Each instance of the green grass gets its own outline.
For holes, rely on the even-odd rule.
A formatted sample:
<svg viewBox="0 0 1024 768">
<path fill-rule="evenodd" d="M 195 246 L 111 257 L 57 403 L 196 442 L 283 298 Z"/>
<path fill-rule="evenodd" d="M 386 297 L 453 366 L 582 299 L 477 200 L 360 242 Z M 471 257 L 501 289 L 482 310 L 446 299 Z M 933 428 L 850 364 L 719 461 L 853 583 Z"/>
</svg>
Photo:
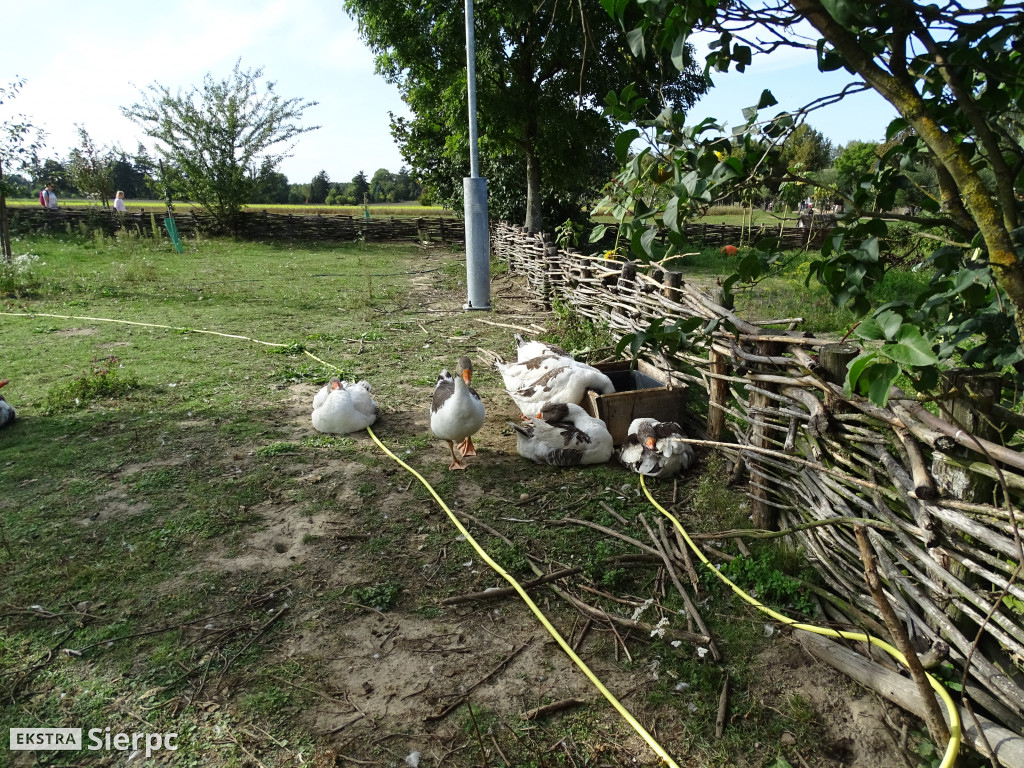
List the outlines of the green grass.
<svg viewBox="0 0 1024 768">
<path fill-rule="evenodd" d="M 382 742 L 367 720 L 332 740 L 316 718 L 345 715 L 345 696 L 364 708 L 361 667 L 347 680 L 348 653 L 385 656 L 399 645 L 484 627 L 506 649 L 539 633 L 534 617 L 513 599 L 487 606 L 445 606 L 442 599 L 492 586 L 495 578 L 418 483 L 381 454 L 365 435 L 321 436 L 309 424 L 309 397 L 334 372 L 372 382 L 383 412 L 374 432 L 455 507 L 479 518 L 513 543 L 473 528 L 482 546 L 519 578 L 530 578 L 534 561 L 548 570 L 578 565 L 586 584 L 636 602 L 654 599 L 646 620 L 656 623 L 659 612 L 678 624 L 679 597 L 655 593 L 658 563 L 606 563 L 607 558 L 634 551 L 622 541 L 574 524 L 560 525 L 568 516 L 589 520 L 646 540 L 638 515 L 652 516 L 632 477 L 613 465 L 559 470 L 520 461 L 502 417 L 507 404 L 498 375 L 481 364 L 473 379 L 493 416 L 466 473 L 447 472 L 447 450 L 426 428 L 430 391 L 439 370 L 479 347 L 509 353 L 512 331 L 462 311 L 465 274 L 459 253 L 394 246 L 273 245 L 202 239 L 189 241 L 185 255 L 148 239 L 40 238 L 20 239 L 15 250 L 39 255 L 30 284 L 3 300 L 4 394 L 19 410 L 19 420 L 0 432 L 0 461 L 5 485 L 0 514 L 0 730 L 40 723 L 137 730 L 139 716 L 156 729 L 181 733 L 175 764 L 213 766 L 263 765 L 332 764 L 331 750 L 350 739 L 345 755 L 395 764 L 421 744 L 413 738 Z M 627 641 L 635 659 L 615 658 L 615 636 L 595 626 L 584 649 L 652 721 L 656 719 L 667 749 L 705 767 L 779 756 L 778 735 L 786 729 L 813 743 L 819 734 L 802 705 L 761 690 L 755 656 L 764 643 L 763 622 L 709 581 L 707 621 L 728 655 L 725 669 L 701 661 L 692 649 L 633 634 Z M 482 764 L 477 732 L 490 750 L 492 735 L 514 765 L 613 764 L 651 755 L 619 746 L 633 738 L 596 696 L 593 703 L 541 724 L 522 722 L 510 701 L 502 718 L 473 698 L 474 727 L 458 712 L 431 730 L 470 745 L 445 763 L 460 768 Z M 723 486 L 721 466 L 711 465 L 706 479 L 682 478 L 678 490 L 697 530 L 714 531 L 746 525 L 744 499 Z M 562 310 L 549 319 L 550 340 L 592 349 L 608 340 L 603 331 Z M 749 712 L 722 742 L 713 739 L 716 694 L 727 668 L 736 712 Z M 501 659 L 467 654 L 461 677 L 437 677 L 432 697 L 474 684 Z M 537 591 L 546 612 L 566 635 L 577 617 L 549 593 Z M 512 666 L 501 675 L 550 676 L 551 656 L 538 665 Z M 767 583 L 791 563 L 766 559 L 753 577 Z M 627 616 L 630 610 L 603 596 L 587 594 L 591 603 Z M 500 293 L 492 297 L 496 315 L 523 311 Z M 672 484 L 655 483 L 653 492 L 666 503 Z M 569 747 L 563 758 L 547 750 L 562 738 Z M 655 682 L 648 671 L 654 663 L 666 672 Z M 59 754 L 49 764 L 68 765 L 72 758 Z"/>
</svg>

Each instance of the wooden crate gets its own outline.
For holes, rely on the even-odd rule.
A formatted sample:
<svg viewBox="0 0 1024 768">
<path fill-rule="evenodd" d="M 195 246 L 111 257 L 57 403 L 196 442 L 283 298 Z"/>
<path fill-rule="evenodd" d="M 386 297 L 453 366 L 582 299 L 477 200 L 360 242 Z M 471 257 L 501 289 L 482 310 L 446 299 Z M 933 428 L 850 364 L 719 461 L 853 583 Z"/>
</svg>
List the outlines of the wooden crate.
<svg viewBox="0 0 1024 768">
<path fill-rule="evenodd" d="M 609 394 L 599 394 L 592 391 L 587 392 L 580 404 L 589 414 L 604 421 L 617 447 L 624 441 L 630 424 L 634 419 L 647 417 L 663 421 L 681 422 L 685 410 L 686 398 L 686 385 L 665 386 L 663 373 L 641 359 L 634 370 L 630 370 L 630 364 L 627 360 L 595 366 L 610 378 L 616 391 Z"/>
</svg>

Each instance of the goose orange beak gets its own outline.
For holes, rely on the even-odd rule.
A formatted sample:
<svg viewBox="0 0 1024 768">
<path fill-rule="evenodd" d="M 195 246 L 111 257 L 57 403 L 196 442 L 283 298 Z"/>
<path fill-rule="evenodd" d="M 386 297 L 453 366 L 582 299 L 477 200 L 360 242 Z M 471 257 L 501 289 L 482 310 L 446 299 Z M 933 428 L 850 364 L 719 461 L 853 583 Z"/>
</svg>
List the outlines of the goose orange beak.
<svg viewBox="0 0 1024 768">
<path fill-rule="evenodd" d="M 653 450 L 656 446 L 655 440 L 653 437 L 649 437 L 645 442 L 646 447 Z"/>
</svg>

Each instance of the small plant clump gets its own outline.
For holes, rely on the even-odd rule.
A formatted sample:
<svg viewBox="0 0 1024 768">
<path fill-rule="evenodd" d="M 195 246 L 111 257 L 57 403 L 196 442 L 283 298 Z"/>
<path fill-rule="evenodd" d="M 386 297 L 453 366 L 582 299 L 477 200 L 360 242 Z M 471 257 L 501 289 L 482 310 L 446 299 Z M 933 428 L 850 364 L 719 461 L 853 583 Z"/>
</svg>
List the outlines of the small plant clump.
<svg viewBox="0 0 1024 768">
<path fill-rule="evenodd" d="M 14 256 L 10 262 L 0 259 L 0 295 L 9 295 L 15 297 L 22 297 L 39 286 L 40 282 L 36 269 L 39 264 L 39 256 L 29 253 Z"/>
<path fill-rule="evenodd" d="M 381 612 L 386 611 L 393 607 L 401 590 L 398 584 L 391 582 L 386 582 L 378 584 L 355 588 L 352 592 L 353 599 L 359 604 L 367 606 Z"/>
<path fill-rule="evenodd" d="M 109 357 L 91 360 L 91 371 L 85 371 L 70 383 L 53 385 L 47 393 L 44 405 L 45 413 L 50 414 L 80 409 L 102 400 L 115 400 L 130 397 L 132 390 L 138 389 L 140 385 L 135 375 L 120 369 L 121 359 L 110 355 Z"/>
<path fill-rule="evenodd" d="M 754 590 L 754 595 L 757 599 L 776 605 L 792 608 L 802 614 L 809 616 L 815 614 L 815 604 L 799 580 L 792 577 L 783 572 L 786 567 L 779 549 L 772 547 L 763 547 L 750 556 L 740 556 L 721 566 L 721 572 L 741 587 Z"/>
<path fill-rule="evenodd" d="M 552 301 L 552 310 L 555 320 L 555 330 L 542 336 L 543 341 L 559 344 L 574 353 L 612 347 L 614 341 L 607 328 L 595 325 L 591 320 L 575 312 L 569 304 L 556 297 Z"/>
</svg>

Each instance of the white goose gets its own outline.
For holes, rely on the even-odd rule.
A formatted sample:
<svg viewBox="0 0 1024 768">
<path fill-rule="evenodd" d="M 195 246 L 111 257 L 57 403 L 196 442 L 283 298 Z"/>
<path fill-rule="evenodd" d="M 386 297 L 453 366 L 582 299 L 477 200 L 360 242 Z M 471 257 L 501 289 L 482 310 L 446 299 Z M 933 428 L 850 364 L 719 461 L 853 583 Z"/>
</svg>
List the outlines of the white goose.
<svg viewBox="0 0 1024 768">
<path fill-rule="evenodd" d="M 695 458 L 694 452 L 691 446 L 679 440 L 686 437 L 681 428 L 676 422 L 660 422 L 651 418 L 639 418 L 633 420 L 628 429 L 626 438 L 621 447 L 619 456 L 622 464 L 634 472 L 651 477 L 671 477 L 691 466 Z"/>
<path fill-rule="evenodd" d="M 514 390 L 508 392 L 523 414 L 535 413 L 542 405 L 549 403 L 579 404 L 587 390 L 594 390 L 602 394 L 609 394 L 615 391 L 614 386 L 609 377 L 596 368 L 580 362 L 574 361 L 544 373 L 527 385 Z"/>
<path fill-rule="evenodd" d="M 336 434 L 344 434 L 365 429 L 374 423 L 380 411 L 371 394 L 371 387 L 368 382 L 348 383 L 333 376 L 326 386 L 326 395 L 323 389 L 314 397 L 312 419 L 313 427 L 320 432 Z"/>
<path fill-rule="evenodd" d="M 536 416 L 524 417 L 524 424 L 509 423 L 517 433 L 517 449 L 520 455 L 537 463 L 559 466 L 569 466 L 606 463 L 613 453 L 613 440 L 604 422 L 589 415 L 577 404 L 546 404 Z"/>
<path fill-rule="evenodd" d="M 527 388 L 544 375 L 575 363 L 573 359 L 549 354 L 541 354 L 531 358 L 521 359 L 515 363 L 505 363 L 499 356 L 494 364 L 502 378 L 506 390 L 512 392 Z"/>
<path fill-rule="evenodd" d="M 457 364 L 455 378 L 446 370 L 442 370 L 435 385 L 431 407 L 430 426 L 433 434 L 448 443 L 452 456 L 451 470 L 466 469 L 461 457 L 477 455 L 471 437 L 483 427 L 486 415 L 484 406 L 477 392 L 470 386 L 472 375 L 472 363 L 468 357 L 461 357 Z M 460 456 L 456 454 L 455 445 L 457 441 Z"/>
<path fill-rule="evenodd" d="M 572 360 L 572 356 L 565 350 L 559 346 L 535 340 L 527 340 L 520 334 L 516 333 L 514 336 L 517 347 L 517 358 L 519 362 L 523 362 L 532 358 L 543 356 L 548 356 L 563 357 Z"/>
<path fill-rule="evenodd" d="M 16 417 L 16 411 L 0 394 L 0 428 L 14 421 Z M 0 381 L 0 388 L 5 387 L 9 382 L 5 379 Z"/>
</svg>

